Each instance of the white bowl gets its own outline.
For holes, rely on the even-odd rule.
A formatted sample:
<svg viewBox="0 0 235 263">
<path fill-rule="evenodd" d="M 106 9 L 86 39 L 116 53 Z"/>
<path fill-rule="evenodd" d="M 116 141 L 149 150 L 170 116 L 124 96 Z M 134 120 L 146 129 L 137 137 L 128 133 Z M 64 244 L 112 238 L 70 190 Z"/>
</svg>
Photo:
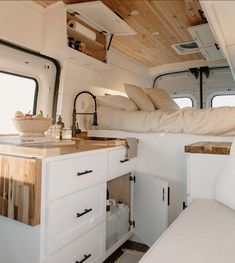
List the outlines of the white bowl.
<svg viewBox="0 0 235 263">
<path fill-rule="evenodd" d="M 44 133 L 48 130 L 52 123 L 52 118 L 37 119 L 23 118 L 16 118 L 12 119 L 14 125 L 16 129 L 20 134 L 21 136 L 26 137 L 44 137 Z"/>
</svg>

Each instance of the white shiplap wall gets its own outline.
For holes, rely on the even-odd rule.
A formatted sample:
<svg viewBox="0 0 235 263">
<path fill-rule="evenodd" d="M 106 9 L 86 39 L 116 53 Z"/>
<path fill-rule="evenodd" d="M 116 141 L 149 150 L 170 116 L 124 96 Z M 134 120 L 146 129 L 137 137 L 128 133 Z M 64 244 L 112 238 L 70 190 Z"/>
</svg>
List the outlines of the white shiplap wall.
<svg viewBox="0 0 235 263">
<path fill-rule="evenodd" d="M 0 38 L 24 47 L 37 51 L 41 51 L 44 38 L 44 32 L 45 10 L 38 5 L 30 1 L 0 1 Z"/>
<path fill-rule="evenodd" d="M 70 63 L 62 63 L 62 69 L 61 82 L 59 96 L 58 113 L 63 115 L 63 118 L 67 126 L 71 126 L 71 114 L 73 97 L 79 90 L 90 89 L 97 94 L 103 94 L 107 92 L 111 94 L 116 94 L 124 91 L 123 86 L 125 82 L 139 85 L 145 87 L 150 86 L 151 81 L 148 73 L 148 69 L 141 65 L 136 63 L 118 52 L 111 49 L 109 58 L 110 68 L 104 71 L 98 70 L 93 70 L 75 65 Z M 40 52 L 42 51 L 43 45 L 45 38 L 45 9 L 31 1 L 0 1 L 0 38 L 24 47 Z"/>
</svg>

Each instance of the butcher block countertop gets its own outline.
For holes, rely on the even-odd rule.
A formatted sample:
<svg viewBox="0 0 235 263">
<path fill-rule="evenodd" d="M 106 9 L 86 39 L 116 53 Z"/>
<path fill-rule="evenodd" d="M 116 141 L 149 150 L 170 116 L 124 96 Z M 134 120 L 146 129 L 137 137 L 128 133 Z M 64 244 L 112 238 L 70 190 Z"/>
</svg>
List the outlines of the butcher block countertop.
<svg viewBox="0 0 235 263">
<path fill-rule="evenodd" d="M 40 159 L 45 157 L 58 156 L 62 155 L 82 152 L 95 150 L 113 147 L 118 146 L 126 145 L 126 140 L 116 139 L 110 140 L 104 141 L 106 140 L 92 140 L 75 139 L 71 140 L 64 140 L 56 142 L 34 145 L 21 145 L 4 143 L 0 143 L 0 154 L 27 157 L 32 158 L 38 158 Z"/>
<path fill-rule="evenodd" d="M 205 141 L 207 142 L 198 142 L 188 145 L 185 146 L 185 152 L 190 153 L 210 154 L 215 154 L 228 155 L 230 154 L 231 142 L 211 142 Z"/>
</svg>

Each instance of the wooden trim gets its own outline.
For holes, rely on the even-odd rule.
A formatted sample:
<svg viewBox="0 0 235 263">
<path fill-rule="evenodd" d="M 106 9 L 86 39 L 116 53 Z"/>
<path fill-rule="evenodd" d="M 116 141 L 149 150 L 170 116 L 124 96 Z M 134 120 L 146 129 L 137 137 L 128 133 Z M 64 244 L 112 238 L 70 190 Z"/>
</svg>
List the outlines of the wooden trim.
<svg viewBox="0 0 235 263">
<path fill-rule="evenodd" d="M 7 156 L 0 156 L 0 215 L 4 216 L 29 225 L 34 226 L 40 224 L 41 190 L 41 160 L 30 159 L 17 157 Z"/>
</svg>

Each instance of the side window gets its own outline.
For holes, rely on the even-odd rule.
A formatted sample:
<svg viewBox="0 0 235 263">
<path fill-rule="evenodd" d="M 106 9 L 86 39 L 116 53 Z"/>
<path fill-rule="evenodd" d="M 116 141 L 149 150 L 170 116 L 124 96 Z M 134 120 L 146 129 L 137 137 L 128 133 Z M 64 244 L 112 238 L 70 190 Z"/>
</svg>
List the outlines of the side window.
<svg viewBox="0 0 235 263">
<path fill-rule="evenodd" d="M 211 101 L 211 105 L 213 108 L 216 107 L 231 106 L 235 106 L 235 95 L 229 94 L 227 95 L 217 95 L 213 97 Z"/>
<path fill-rule="evenodd" d="M 16 131 L 11 120 L 12 120 L 16 111 L 21 111 L 24 113 L 30 112 L 34 114 L 36 110 L 36 104 L 38 88 L 37 81 L 34 79 L 24 76 L 17 75 L 10 73 L 0 71 L 0 134 L 7 134 L 16 133 Z"/>
<path fill-rule="evenodd" d="M 179 98 L 173 98 L 173 99 L 180 108 L 191 107 L 193 107 L 193 102 L 191 98 L 187 97 L 181 97 Z"/>
</svg>

